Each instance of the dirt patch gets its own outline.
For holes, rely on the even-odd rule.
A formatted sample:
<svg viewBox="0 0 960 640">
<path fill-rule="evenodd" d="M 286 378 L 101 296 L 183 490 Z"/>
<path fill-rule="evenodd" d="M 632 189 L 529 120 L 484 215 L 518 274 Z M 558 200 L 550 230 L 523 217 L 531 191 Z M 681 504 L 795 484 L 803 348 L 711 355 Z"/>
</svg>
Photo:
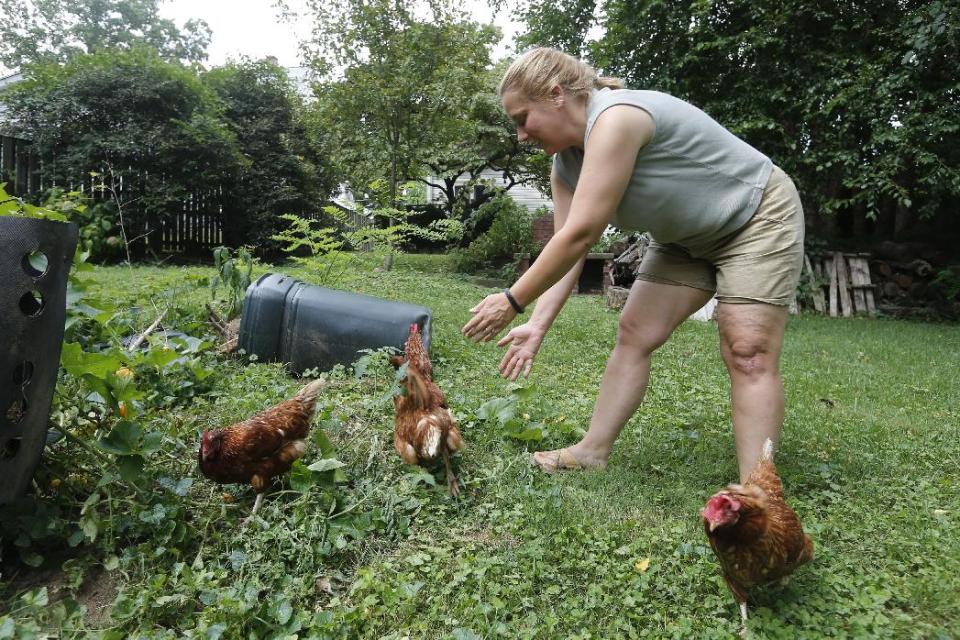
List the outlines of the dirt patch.
<svg viewBox="0 0 960 640">
<path fill-rule="evenodd" d="M 77 601 L 86 607 L 85 620 L 86 624 L 92 628 L 99 628 L 105 626 L 110 621 L 110 608 L 117 595 L 117 585 L 110 572 L 102 569 L 98 569 L 91 572 L 81 587 L 80 591 L 77 595 Z"/>
<path fill-rule="evenodd" d="M 71 596 L 80 604 L 86 607 L 84 618 L 86 625 L 92 628 L 99 628 L 106 625 L 110 619 L 110 609 L 117 592 L 117 586 L 110 573 L 99 567 L 89 569 L 79 589 L 75 594 L 71 594 L 68 575 L 60 568 L 54 568 L 34 570 L 17 570 L 11 577 L 5 589 L 9 595 L 46 587 L 51 605 Z M 9 575 L 5 569 L 4 576 Z"/>
</svg>

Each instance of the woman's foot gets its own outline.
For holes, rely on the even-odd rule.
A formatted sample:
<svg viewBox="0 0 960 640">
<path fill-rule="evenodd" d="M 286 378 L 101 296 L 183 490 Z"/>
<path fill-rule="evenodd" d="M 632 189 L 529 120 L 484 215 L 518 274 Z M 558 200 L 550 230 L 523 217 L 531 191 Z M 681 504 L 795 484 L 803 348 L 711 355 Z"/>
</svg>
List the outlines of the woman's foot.
<svg viewBox="0 0 960 640">
<path fill-rule="evenodd" d="M 540 467 L 543 472 L 550 473 L 562 471 L 603 470 L 607 465 L 606 458 L 597 457 L 585 452 L 578 452 L 575 446 L 551 451 L 539 451 L 532 454 L 532 462 Z"/>
</svg>

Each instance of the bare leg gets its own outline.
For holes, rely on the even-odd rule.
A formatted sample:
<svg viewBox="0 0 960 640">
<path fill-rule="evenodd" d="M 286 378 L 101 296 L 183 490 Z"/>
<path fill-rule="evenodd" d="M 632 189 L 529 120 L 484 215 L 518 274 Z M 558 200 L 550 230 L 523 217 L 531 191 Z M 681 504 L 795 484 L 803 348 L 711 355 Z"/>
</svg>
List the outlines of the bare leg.
<svg viewBox="0 0 960 640">
<path fill-rule="evenodd" d="M 679 324 L 711 298 L 711 292 L 678 285 L 669 285 L 637 279 L 631 290 L 621 316 L 616 346 L 608 360 L 588 431 L 581 441 L 567 449 L 581 466 L 599 468 L 604 467 L 617 437 L 626 423 L 641 404 L 649 379 L 651 354 L 664 343 Z M 538 452 L 533 459 L 544 468 L 555 466 L 559 457 L 556 452 Z"/>
<path fill-rule="evenodd" d="M 746 637 L 747 629 L 747 603 L 742 601 L 739 605 L 741 616 L 741 624 L 740 637 Z"/>
<path fill-rule="evenodd" d="M 751 304 L 736 304 L 722 303 L 718 305 L 717 318 L 720 332 L 721 352 L 731 378 L 731 405 L 740 478 L 741 483 L 746 481 L 757 462 L 768 437 L 777 443 L 784 416 L 784 391 L 779 369 L 779 361 L 787 317 L 787 308 L 759 303 Z"/>
</svg>

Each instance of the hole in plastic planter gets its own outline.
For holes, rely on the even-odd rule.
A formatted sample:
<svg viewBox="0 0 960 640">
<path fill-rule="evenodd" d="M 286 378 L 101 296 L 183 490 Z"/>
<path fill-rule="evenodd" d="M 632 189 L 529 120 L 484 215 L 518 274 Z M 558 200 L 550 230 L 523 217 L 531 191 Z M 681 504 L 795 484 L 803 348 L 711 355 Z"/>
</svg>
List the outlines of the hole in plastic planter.
<svg viewBox="0 0 960 640">
<path fill-rule="evenodd" d="M 22 262 L 22 268 L 28 275 L 34 278 L 42 277 L 47 271 L 49 267 L 49 260 L 45 253 L 35 249 L 34 251 L 24 256 Z"/>
<path fill-rule="evenodd" d="M 25 386 L 31 381 L 34 369 L 33 363 L 29 361 L 24 361 L 14 369 L 13 380 L 13 384 L 16 386 Z"/>
<path fill-rule="evenodd" d="M 26 293 L 20 299 L 19 304 L 21 311 L 28 316 L 38 316 L 43 310 L 45 302 L 42 295 L 39 291 L 34 290 Z"/>
<path fill-rule="evenodd" d="M 13 459 L 19 451 L 21 442 L 21 438 L 12 438 L 0 446 L 0 460 L 6 460 Z"/>
<path fill-rule="evenodd" d="M 5 411 L 5 416 L 8 422 L 12 424 L 18 424 L 23 418 L 27 411 L 27 403 L 25 399 L 14 399 Z"/>
</svg>

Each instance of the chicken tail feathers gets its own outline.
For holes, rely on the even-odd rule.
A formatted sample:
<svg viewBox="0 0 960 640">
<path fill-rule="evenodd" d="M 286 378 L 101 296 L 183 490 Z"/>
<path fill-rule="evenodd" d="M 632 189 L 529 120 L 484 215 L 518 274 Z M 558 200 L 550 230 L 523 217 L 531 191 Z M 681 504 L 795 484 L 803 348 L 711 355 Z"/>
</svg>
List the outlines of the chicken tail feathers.
<svg viewBox="0 0 960 640">
<path fill-rule="evenodd" d="M 747 480 L 747 484 L 755 484 L 764 490 L 768 495 L 783 499 L 783 487 L 773 461 L 774 447 L 772 439 L 768 438 L 764 443 L 762 450 L 756 465 Z"/>
<path fill-rule="evenodd" d="M 803 564 L 814 559 L 814 544 L 810 536 L 805 534 L 804 537 L 804 545 L 798 564 Z"/>
<path fill-rule="evenodd" d="M 767 438 L 763 446 L 762 452 L 760 457 L 760 461 L 773 462 L 773 443 L 771 438 Z"/>
<path fill-rule="evenodd" d="M 311 411 L 315 405 L 317 397 L 322 389 L 327 386 L 327 381 L 323 378 L 312 381 L 299 390 L 295 397 L 298 400 Z"/>
</svg>

